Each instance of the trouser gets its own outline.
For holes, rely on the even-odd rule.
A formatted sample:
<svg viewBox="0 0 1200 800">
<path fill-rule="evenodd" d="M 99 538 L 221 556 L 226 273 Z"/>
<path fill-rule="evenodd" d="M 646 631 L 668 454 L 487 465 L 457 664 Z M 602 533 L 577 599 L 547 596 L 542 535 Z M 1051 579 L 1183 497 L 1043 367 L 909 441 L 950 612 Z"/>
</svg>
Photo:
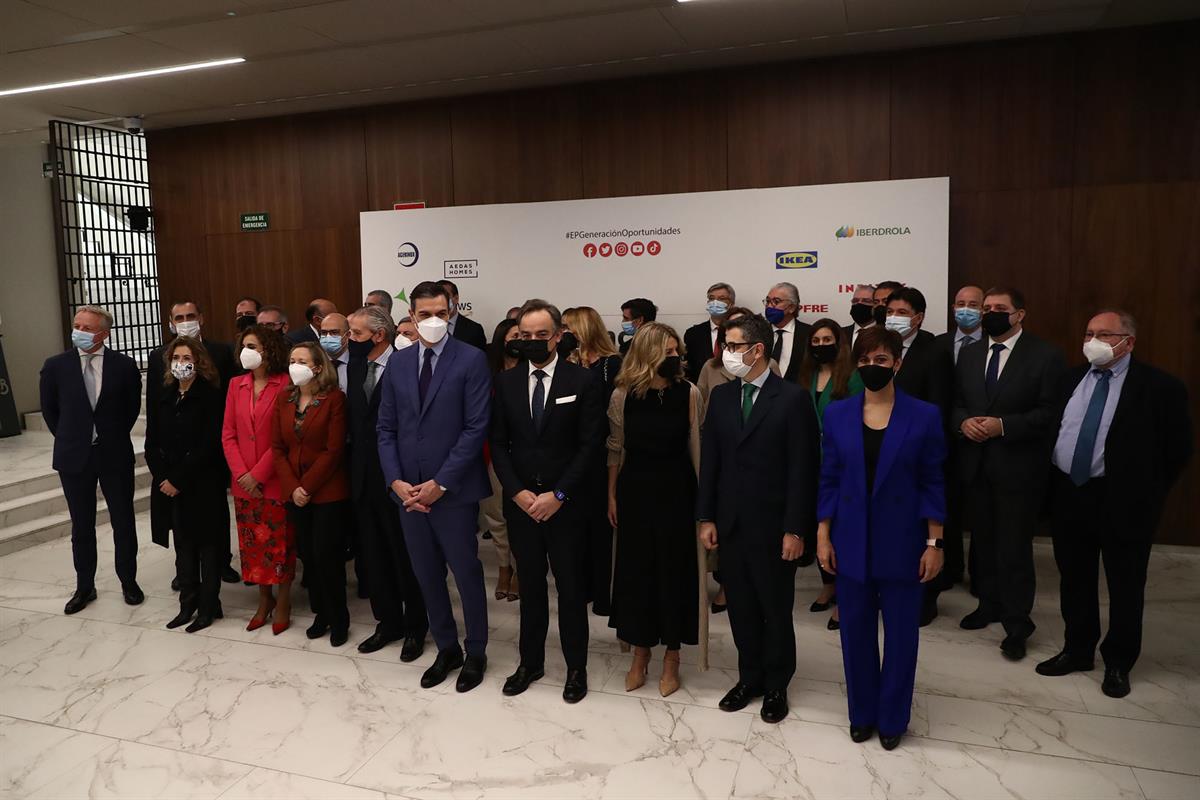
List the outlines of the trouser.
<svg viewBox="0 0 1200 800">
<path fill-rule="evenodd" d="M 581 523 L 584 533 L 584 569 L 587 599 L 591 602 L 593 615 L 608 616 L 611 612 L 611 596 L 613 565 L 613 529 L 607 517 L 607 495 L 605 491 L 584 494 L 580 511 Z"/>
<path fill-rule="evenodd" d="M 344 507 L 344 526 L 347 532 L 345 539 L 346 546 L 345 559 L 352 559 L 358 597 L 369 597 L 371 565 L 374 559 L 370 558 L 362 517 L 366 514 L 355 504 L 347 503 Z"/>
<path fill-rule="evenodd" d="M 1037 518 L 1040 494 L 1035 488 L 997 486 L 981 474 L 967 488 L 973 551 L 977 551 L 976 564 L 980 607 L 991 616 L 1001 621 L 1007 634 L 1029 637 L 1036 628 L 1030 616 L 1034 602 L 1036 583 L 1032 544 Z"/>
<path fill-rule="evenodd" d="M 1065 626 L 1065 651 L 1076 657 L 1090 661 L 1101 638 L 1098 584 L 1098 569 L 1102 557 L 1109 596 L 1109 628 L 1099 648 L 1106 666 L 1129 671 L 1135 665 L 1141 649 L 1145 583 L 1154 530 L 1131 530 L 1111 514 L 1111 493 L 1120 489 L 1109 485 L 1105 477 L 1093 478 L 1079 488 L 1057 468 L 1053 472 L 1053 497 L 1052 510 L 1054 555 L 1060 574 L 1060 604 Z"/>
<path fill-rule="evenodd" d="M 508 528 L 505 520 L 503 490 L 492 466 L 488 465 L 488 473 L 493 494 L 479 503 L 478 530 L 490 531 L 497 556 L 498 567 L 504 568 L 512 565 Z"/>
<path fill-rule="evenodd" d="M 214 616 L 219 608 L 220 574 L 223 566 L 224 550 L 219 540 L 209 535 L 197 542 L 190 536 L 180 537 L 177 533 L 174 538 L 176 573 L 179 579 L 180 589 L 180 609 L 199 611 L 200 615 Z"/>
<path fill-rule="evenodd" d="M 304 566 L 311 608 L 318 619 L 335 628 L 349 625 L 349 616 L 346 599 L 344 513 L 346 504 L 342 501 L 325 503 L 310 503 L 303 507 L 297 507 L 289 502 L 286 506 L 295 531 L 298 552 Z"/>
<path fill-rule="evenodd" d="M 113 532 L 116 574 L 123 585 L 136 581 L 137 566 L 136 559 L 138 547 L 133 501 L 134 489 L 133 462 L 114 465 L 101 463 L 99 448 L 93 445 L 86 465 L 78 472 L 59 472 L 72 524 L 71 536 L 73 561 L 77 579 L 77 590 L 88 591 L 94 588 L 97 565 L 96 523 L 97 515 L 97 483 L 102 491 L 109 513 Z"/>
<path fill-rule="evenodd" d="M 358 505 L 357 521 L 362 534 L 362 547 L 355 560 L 370 561 L 372 579 L 369 586 L 371 608 L 377 623 L 377 632 L 392 639 L 408 637 L 423 639 L 428 627 L 426 610 L 404 539 L 396 507 L 388 497 L 384 488 L 370 492 Z"/>
<path fill-rule="evenodd" d="M 466 632 L 465 647 L 467 655 L 484 656 L 488 637 L 486 595 L 484 587 L 482 565 L 478 557 L 477 521 L 478 503 L 440 507 L 436 502 L 428 513 L 399 510 L 400 518 L 407 546 L 425 603 L 431 632 L 439 651 L 456 651 L 460 649 L 457 628 L 446 583 L 447 566 L 453 574 L 462 604 Z"/>
<path fill-rule="evenodd" d="M 910 719 L 918 650 L 920 614 L 925 587 L 918 582 L 868 579 L 864 583 L 838 574 L 836 583 L 840 610 L 840 628 L 850 724 L 854 726 L 876 726 L 883 736 L 901 735 L 907 729 Z M 884 651 L 881 667 L 878 628 L 881 613 L 884 627 Z"/>
<path fill-rule="evenodd" d="M 544 666 L 545 644 L 549 623 L 547 570 L 553 570 L 558 597 L 558 625 L 563 654 L 568 669 L 586 668 L 588 635 L 585 559 L 587 542 L 579 508 L 572 508 L 569 500 L 548 521 L 537 523 L 511 501 L 506 501 L 505 511 L 521 587 L 519 648 L 521 664 L 534 669 Z"/>
<path fill-rule="evenodd" d="M 795 639 L 792 616 L 797 562 L 783 560 L 780 556 L 781 534 L 768 536 L 769 542 L 760 541 L 761 535 L 748 541 L 747 532 L 735 530 L 721 537 L 719 554 L 723 584 L 726 592 L 731 629 L 738 654 L 739 682 L 764 691 L 785 690 L 796 668 Z"/>
</svg>

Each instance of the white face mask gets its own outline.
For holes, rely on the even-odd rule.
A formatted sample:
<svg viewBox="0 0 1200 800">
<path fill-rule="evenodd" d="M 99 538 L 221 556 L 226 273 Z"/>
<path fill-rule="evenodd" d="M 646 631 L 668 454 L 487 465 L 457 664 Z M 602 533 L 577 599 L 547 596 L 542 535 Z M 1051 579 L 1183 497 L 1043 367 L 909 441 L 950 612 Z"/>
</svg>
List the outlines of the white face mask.
<svg viewBox="0 0 1200 800">
<path fill-rule="evenodd" d="M 402 350 L 411 346 L 416 343 L 402 334 L 398 334 L 395 340 L 394 346 L 396 350 Z"/>
<path fill-rule="evenodd" d="M 172 326 L 173 329 L 177 335 L 198 338 L 201 328 L 199 321 L 191 321 L 185 321 Z"/>
<path fill-rule="evenodd" d="M 1108 344 L 1094 337 L 1084 343 L 1082 349 L 1083 354 L 1091 365 L 1097 366 L 1109 363 L 1114 360 L 1114 346 Z M 1125 337 L 1117 344 L 1119 345 L 1129 337 Z"/>
<path fill-rule="evenodd" d="M 243 348 L 239 355 L 239 360 L 243 368 L 247 370 L 253 370 L 259 367 L 263 361 L 262 356 L 258 351 L 247 348 Z"/>
<path fill-rule="evenodd" d="M 746 364 L 743 359 L 743 354 L 738 352 L 731 352 L 727 350 L 722 352 L 722 361 L 725 369 L 737 378 L 745 377 L 753 368 L 754 364 Z"/>
<path fill-rule="evenodd" d="M 438 317 L 430 317 L 419 322 L 417 326 L 419 334 L 422 339 L 430 344 L 436 344 L 444 338 L 448 329 L 448 323 L 444 320 Z"/>
<path fill-rule="evenodd" d="M 171 372 L 174 378 L 179 382 L 183 382 L 191 378 L 194 373 L 194 363 L 190 362 L 185 362 L 173 361 L 171 364 Z"/>
<path fill-rule="evenodd" d="M 890 315 L 886 317 L 885 326 L 888 330 L 894 331 L 904 337 L 908 335 L 911 330 L 912 326 L 910 317 L 895 315 Z"/>
<path fill-rule="evenodd" d="M 289 373 L 293 384 L 297 386 L 303 386 L 311 381 L 315 376 L 313 370 L 306 365 L 294 363 L 289 366 Z"/>
</svg>

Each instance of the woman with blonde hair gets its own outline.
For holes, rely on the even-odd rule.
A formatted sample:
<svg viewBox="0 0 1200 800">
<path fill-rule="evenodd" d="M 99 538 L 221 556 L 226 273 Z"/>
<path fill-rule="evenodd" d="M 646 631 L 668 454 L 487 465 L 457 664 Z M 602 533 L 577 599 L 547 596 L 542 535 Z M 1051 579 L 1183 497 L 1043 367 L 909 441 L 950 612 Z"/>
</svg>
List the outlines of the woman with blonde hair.
<svg viewBox="0 0 1200 800">
<path fill-rule="evenodd" d="M 610 626 L 615 628 L 619 639 L 634 646 L 634 656 L 626 681 L 627 692 L 644 685 L 652 647 L 666 645 L 660 693 L 666 697 L 679 688 L 680 645 L 701 643 L 701 591 L 698 578 L 704 567 L 697 540 L 694 514 L 699 456 L 699 390 L 683 378 L 681 339 L 673 328 L 653 321 L 639 328 L 624 359 L 609 406 L 610 435 L 608 441 L 608 516 L 617 533 L 617 541 Z"/>
</svg>

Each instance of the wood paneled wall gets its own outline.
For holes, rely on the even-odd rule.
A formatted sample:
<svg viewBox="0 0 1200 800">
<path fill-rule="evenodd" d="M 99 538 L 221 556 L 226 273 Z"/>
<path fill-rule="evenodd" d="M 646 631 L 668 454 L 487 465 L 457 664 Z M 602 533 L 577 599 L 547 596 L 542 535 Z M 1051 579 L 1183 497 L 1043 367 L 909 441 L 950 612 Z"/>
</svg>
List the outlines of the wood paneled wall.
<svg viewBox="0 0 1200 800">
<path fill-rule="evenodd" d="M 1200 423 L 1200 243 L 1200 24 L 1192 23 L 603 83 L 151 132 L 149 146 L 163 299 L 191 296 L 203 303 L 212 336 L 230 338 L 234 300 L 244 293 L 283 305 L 298 319 L 309 298 L 325 295 L 346 310 L 360 302 L 358 213 L 420 198 L 432 206 L 548 200 L 950 175 L 950 291 L 964 283 L 1008 283 L 1025 288 L 1030 302 L 1028 326 L 1077 357 L 1081 331 L 1093 308 L 1124 305 L 1140 318 L 1138 355 L 1192 382 L 1192 417 Z M 1172 499 L 1163 539 L 1200 545 L 1200 464 L 1194 464 Z M 269 232 L 240 233 L 241 212 L 269 211 Z"/>
</svg>

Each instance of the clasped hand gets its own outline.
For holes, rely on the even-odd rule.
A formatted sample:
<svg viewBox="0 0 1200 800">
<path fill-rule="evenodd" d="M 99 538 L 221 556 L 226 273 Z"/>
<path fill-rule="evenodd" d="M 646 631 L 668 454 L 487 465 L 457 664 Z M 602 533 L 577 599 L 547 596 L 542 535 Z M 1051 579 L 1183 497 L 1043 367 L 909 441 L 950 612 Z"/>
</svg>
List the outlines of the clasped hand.
<svg viewBox="0 0 1200 800">
<path fill-rule="evenodd" d="M 965 437 L 974 442 L 979 443 L 1001 436 L 1003 428 L 999 418 L 980 416 L 965 419 L 961 426 L 961 431 Z"/>
<path fill-rule="evenodd" d="M 521 510 L 528 514 L 531 518 L 540 523 L 548 520 L 561 508 L 562 502 L 558 500 L 553 492 L 544 492 L 540 494 L 536 494 L 530 490 L 523 490 L 512 498 Z"/>
<path fill-rule="evenodd" d="M 415 486 L 399 479 L 392 483 L 391 488 L 401 500 L 406 511 L 411 512 L 429 513 L 431 507 L 444 493 L 436 481 L 431 479 Z"/>
</svg>

